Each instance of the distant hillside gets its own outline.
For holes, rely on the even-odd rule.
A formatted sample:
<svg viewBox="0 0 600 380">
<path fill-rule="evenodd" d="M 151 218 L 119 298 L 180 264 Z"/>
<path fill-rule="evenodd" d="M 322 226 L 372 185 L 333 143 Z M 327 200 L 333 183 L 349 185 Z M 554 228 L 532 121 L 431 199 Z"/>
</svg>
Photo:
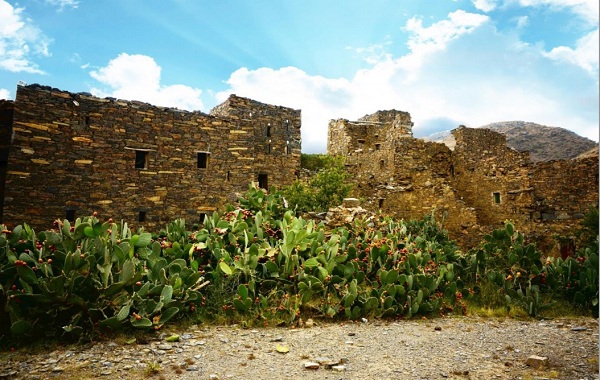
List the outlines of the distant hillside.
<svg viewBox="0 0 600 380">
<path fill-rule="evenodd" d="M 507 145 L 512 148 L 518 151 L 529 151 L 531 161 L 536 162 L 563 159 L 572 159 L 592 150 L 597 149 L 597 143 L 584 137 L 580 136 L 573 132 L 559 127 L 550 127 L 530 122 L 516 121 L 509 121 L 489 124 L 480 127 L 490 129 L 505 134 L 507 138 Z M 441 142 L 454 149 L 455 143 L 454 138 L 449 131 L 445 132 L 439 132 L 424 138 L 427 140 Z"/>
</svg>

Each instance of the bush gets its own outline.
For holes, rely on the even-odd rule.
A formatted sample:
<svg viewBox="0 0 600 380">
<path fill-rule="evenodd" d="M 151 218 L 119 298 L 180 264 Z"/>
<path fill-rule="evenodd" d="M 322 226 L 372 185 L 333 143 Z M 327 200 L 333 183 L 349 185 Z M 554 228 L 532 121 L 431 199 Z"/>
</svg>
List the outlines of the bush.
<svg viewBox="0 0 600 380">
<path fill-rule="evenodd" d="M 348 196 L 353 186 L 348 183 L 349 178 L 349 174 L 346 170 L 343 163 L 343 158 L 337 158 L 326 156 L 313 160 L 309 163 L 320 169 L 311 179 L 308 184 L 302 182 L 297 180 L 291 185 L 282 190 L 284 197 L 289 203 L 289 207 L 299 212 L 322 212 L 326 211 L 330 208 L 341 204 L 343 199 Z"/>
</svg>

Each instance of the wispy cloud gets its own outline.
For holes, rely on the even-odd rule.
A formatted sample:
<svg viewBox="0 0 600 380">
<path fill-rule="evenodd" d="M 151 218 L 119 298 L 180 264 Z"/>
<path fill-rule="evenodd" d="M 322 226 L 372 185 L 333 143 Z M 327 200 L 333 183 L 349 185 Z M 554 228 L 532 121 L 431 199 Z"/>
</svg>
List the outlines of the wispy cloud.
<svg viewBox="0 0 600 380">
<path fill-rule="evenodd" d="M 489 12 L 497 8 L 497 1 L 495 0 L 473 0 L 473 3 L 476 8 L 477 9 L 484 12 Z"/>
<path fill-rule="evenodd" d="M 569 47 L 562 46 L 554 48 L 549 52 L 543 54 L 547 57 L 554 60 L 567 62 L 573 64 L 582 68 L 591 74 L 597 76 L 598 74 L 599 58 L 600 53 L 599 48 L 600 43 L 599 38 L 599 30 L 597 29 L 578 40 L 574 49 Z"/>
<path fill-rule="evenodd" d="M 43 34 L 40 29 L 35 26 L 31 20 L 23 16 L 23 8 L 16 8 L 4 0 L 0 0 L 0 69 L 15 72 L 23 72 L 40 74 L 44 73 L 33 60 L 35 56 L 50 56 L 48 48 L 51 41 L 48 37 Z"/>
<path fill-rule="evenodd" d="M 58 7 L 58 10 L 61 11 L 68 7 L 71 8 L 78 8 L 79 2 L 78 0 L 45 0 L 46 3 L 50 5 Z"/>
<path fill-rule="evenodd" d="M 551 9 L 562 10 L 566 9 L 571 11 L 592 25 L 598 26 L 599 20 L 599 4 L 597 0 L 507 0 L 507 3 L 517 3 L 521 6 L 526 7 L 536 7 L 545 6 L 551 8 Z"/>
<path fill-rule="evenodd" d="M 0 88 L 0 99 L 10 99 L 10 91 L 6 89 Z"/>
<path fill-rule="evenodd" d="M 90 72 L 91 77 L 99 82 L 104 88 L 93 87 L 90 91 L 96 96 L 110 96 L 123 99 L 145 101 L 156 105 L 177 107 L 189 110 L 198 110 L 204 107 L 200 97 L 202 90 L 179 84 L 173 85 L 161 85 L 161 68 L 150 56 L 123 53 L 111 60 L 106 66 Z"/>
<path fill-rule="evenodd" d="M 457 11 L 449 14 L 447 18 L 426 26 L 420 18 L 411 18 L 403 29 L 410 33 L 408 41 L 409 53 L 399 57 L 381 54 L 381 59 L 372 61 L 371 67 L 360 70 L 349 80 L 310 75 L 297 67 L 248 69 L 242 68 L 234 72 L 227 82 L 230 88 L 217 94 L 218 101 L 224 100 L 230 92 L 262 101 L 301 109 L 303 121 L 303 150 L 307 152 L 324 152 L 326 144 L 328 120 L 335 118 L 353 119 L 383 109 L 398 109 L 410 112 L 415 123 L 415 132 L 424 129 L 447 128 L 450 121 L 473 127 L 504 120 L 522 120 L 570 128 L 581 135 L 598 140 L 597 109 L 591 108 L 589 99 L 597 99 L 597 85 L 590 82 L 587 74 L 559 57 L 561 52 L 547 53 L 537 46 L 521 42 L 514 33 L 502 34 L 485 15 Z M 564 76 L 548 76 L 559 64 Z M 581 49 L 595 41 L 591 38 L 581 40 Z"/>
</svg>

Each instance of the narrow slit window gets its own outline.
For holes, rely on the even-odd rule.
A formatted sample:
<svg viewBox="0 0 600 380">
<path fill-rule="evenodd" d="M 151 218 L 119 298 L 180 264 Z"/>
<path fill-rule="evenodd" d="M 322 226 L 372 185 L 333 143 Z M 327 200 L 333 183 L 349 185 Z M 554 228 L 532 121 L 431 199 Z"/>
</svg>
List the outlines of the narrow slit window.
<svg viewBox="0 0 600 380">
<path fill-rule="evenodd" d="M 75 220 L 75 209 L 67 209 L 65 212 L 65 219 L 69 221 L 70 222 L 74 222 Z"/>
<path fill-rule="evenodd" d="M 138 222 L 144 222 L 146 221 L 146 217 L 147 215 L 146 211 L 139 211 L 138 214 Z"/>
<path fill-rule="evenodd" d="M 147 160 L 148 152 L 146 151 L 136 150 L 135 153 L 135 168 L 138 169 L 147 169 Z"/>
<path fill-rule="evenodd" d="M 380 143 L 376 143 L 375 146 L 375 150 L 380 150 L 381 145 Z"/>
<path fill-rule="evenodd" d="M 384 160 L 380 160 L 380 169 L 384 169 L 385 167 L 385 162 Z"/>
<path fill-rule="evenodd" d="M 84 118 L 84 125 L 85 127 L 89 127 L 90 123 L 90 116 L 86 115 Z"/>
<path fill-rule="evenodd" d="M 381 209 L 383 208 L 384 204 L 384 198 L 380 198 L 378 202 L 378 208 Z"/>
<path fill-rule="evenodd" d="M 266 137 L 271 137 L 271 127 L 269 124 L 266 128 Z"/>
<path fill-rule="evenodd" d="M 268 175 L 266 174 L 259 174 L 258 177 L 258 186 L 263 189 L 268 190 Z"/>
<path fill-rule="evenodd" d="M 227 181 L 229 182 L 231 179 L 231 172 L 229 171 L 227 171 L 226 178 Z"/>
<path fill-rule="evenodd" d="M 269 155 L 272 151 L 271 144 L 268 144 L 267 148 L 267 152 Z"/>
<path fill-rule="evenodd" d="M 200 169 L 205 169 L 208 167 L 209 153 L 207 152 L 198 152 L 197 155 L 197 168 Z"/>
<path fill-rule="evenodd" d="M 500 204 L 501 202 L 501 197 L 499 192 L 494 192 L 493 195 L 493 200 L 495 204 Z"/>
<path fill-rule="evenodd" d="M 198 223 L 200 226 L 204 226 L 205 220 L 206 216 L 207 218 L 207 213 L 201 212 L 203 213 L 199 213 L 199 218 Z"/>
<path fill-rule="evenodd" d="M 292 149 L 290 144 L 288 140 L 286 147 L 286 154 L 288 154 L 288 155 L 292 153 Z"/>
</svg>

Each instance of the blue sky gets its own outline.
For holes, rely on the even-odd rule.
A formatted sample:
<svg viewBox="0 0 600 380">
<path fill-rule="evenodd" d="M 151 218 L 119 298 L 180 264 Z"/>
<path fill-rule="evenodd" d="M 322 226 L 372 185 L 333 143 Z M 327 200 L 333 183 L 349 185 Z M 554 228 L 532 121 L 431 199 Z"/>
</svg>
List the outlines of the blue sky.
<svg viewBox="0 0 600 380">
<path fill-rule="evenodd" d="M 598 142 L 599 131 L 598 28 L 598 0 L 274 0 L 20 0 L 0 0 L 0 98 L 14 98 L 18 81 L 43 84 L 73 92 L 83 92 L 207 112 L 232 93 L 269 103 L 303 110 L 303 152 L 325 152 L 328 120 L 340 118 L 354 119 L 379 110 L 395 109 L 410 112 L 415 124 L 414 132 L 417 137 L 463 124 L 472 128 L 499 121 L 520 120 L 567 128 Z"/>
</svg>

